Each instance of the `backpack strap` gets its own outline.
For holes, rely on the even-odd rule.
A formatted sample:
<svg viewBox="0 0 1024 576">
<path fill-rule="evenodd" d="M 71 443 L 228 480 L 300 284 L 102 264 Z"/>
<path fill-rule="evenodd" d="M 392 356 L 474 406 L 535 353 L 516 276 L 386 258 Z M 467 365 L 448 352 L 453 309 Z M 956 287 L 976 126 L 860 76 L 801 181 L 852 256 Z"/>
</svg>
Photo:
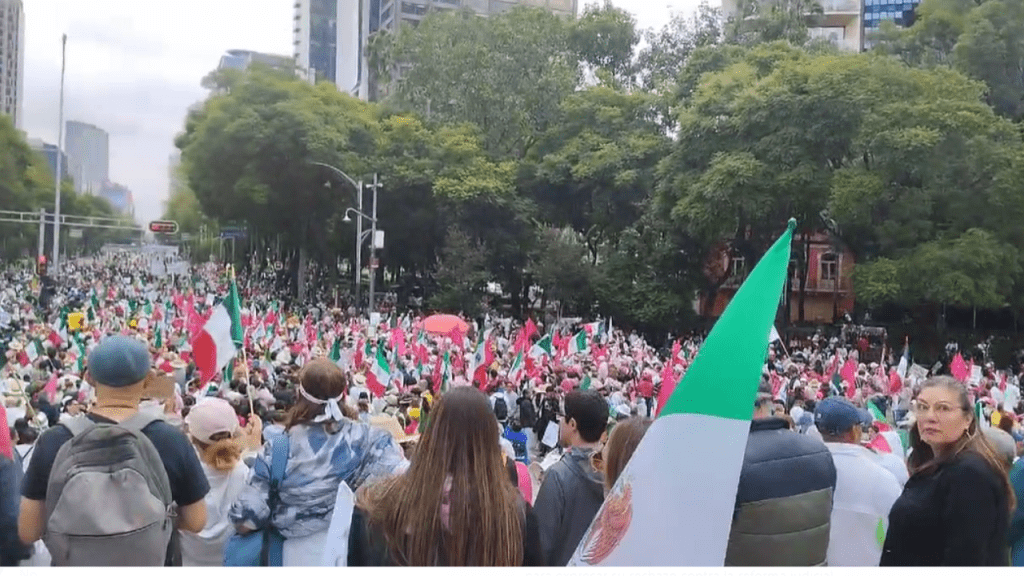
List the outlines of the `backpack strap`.
<svg viewBox="0 0 1024 576">
<path fill-rule="evenodd" d="M 272 458 L 270 474 L 270 482 L 279 485 L 284 479 L 288 459 L 290 450 L 290 439 L 287 433 L 273 436 L 272 443 Z"/>
</svg>

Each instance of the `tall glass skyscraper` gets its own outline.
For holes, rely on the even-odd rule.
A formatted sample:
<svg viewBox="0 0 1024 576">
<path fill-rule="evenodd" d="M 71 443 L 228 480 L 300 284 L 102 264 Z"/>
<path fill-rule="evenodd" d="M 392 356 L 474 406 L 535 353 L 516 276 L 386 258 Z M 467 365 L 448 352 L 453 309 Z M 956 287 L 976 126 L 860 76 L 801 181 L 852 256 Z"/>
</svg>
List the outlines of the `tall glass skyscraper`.
<svg viewBox="0 0 1024 576">
<path fill-rule="evenodd" d="M 334 83 L 337 79 L 337 63 L 338 35 L 337 31 L 338 13 L 338 0 L 296 0 L 293 30 L 294 57 L 298 66 L 305 71 L 314 70 L 318 79 L 324 79 Z"/>
</svg>

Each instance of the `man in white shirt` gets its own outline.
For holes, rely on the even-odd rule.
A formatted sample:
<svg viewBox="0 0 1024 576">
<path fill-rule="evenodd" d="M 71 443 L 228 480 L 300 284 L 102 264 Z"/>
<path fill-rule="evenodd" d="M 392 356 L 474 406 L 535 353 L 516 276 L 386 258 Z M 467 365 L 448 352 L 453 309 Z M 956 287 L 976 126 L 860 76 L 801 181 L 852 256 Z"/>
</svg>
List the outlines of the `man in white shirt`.
<svg viewBox="0 0 1024 576">
<path fill-rule="evenodd" d="M 815 424 L 832 455 L 837 473 L 836 490 L 834 494 L 827 562 L 829 566 L 877 566 L 880 560 L 890 509 L 902 491 L 894 476 L 875 462 L 869 450 L 861 445 L 862 426 L 870 425 L 872 418 L 866 410 L 859 409 L 843 397 L 829 397 L 818 403 L 815 412 Z"/>
</svg>

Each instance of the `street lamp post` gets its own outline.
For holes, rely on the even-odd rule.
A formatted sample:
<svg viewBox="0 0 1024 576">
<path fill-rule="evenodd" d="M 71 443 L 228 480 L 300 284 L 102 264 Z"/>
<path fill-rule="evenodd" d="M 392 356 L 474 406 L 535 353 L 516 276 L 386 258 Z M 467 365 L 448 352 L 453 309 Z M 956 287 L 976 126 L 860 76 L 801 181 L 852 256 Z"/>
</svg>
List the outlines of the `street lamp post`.
<svg viewBox="0 0 1024 576">
<path fill-rule="evenodd" d="M 53 235 L 53 244 L 52 267 L 54 276 L 59 274 L 59 240 L 61 209 L 61 166 L 62 160 L 61 156 L 64 122 L 63 118 L 64 110 L 64 83 L 66 60 L 66 48 L 67 36 L 65 33 L 62 37 L 62 61 L 59 103 L 59 124 L 56 156 L 55 193 L 55 205 Z"/>
<path fill-rule="evenodd" d="M 326 168 L 350 183 L 357 190 L 357 209 L 347 208 L 344 221 L 351 221 L 348 215 L 350 211 L 359 215 L 356 228 L 355 280 L 356 284 L 355 293 L 357 307 L 361 306 L 361 245 L 363 238 L 363 217 L 371 222 L 371 268 L 369 292 L 370 305 L 369 310 L 371 314 L 374 310 L 375 268 L 376 261 L 375 254 L 376 247 L 375 242 L 377 218 L 377 192 L 380 185 L 377 172 L 374 176 L 373 185 L 364 185 L 362 180 L 357 181 L 341 170 L 328 164 L 317 162 L 309 162 L 310 164 Z M 372 217 L 363 213 L 363 193 L 364 187 L 373 189 Z"/>
</svg>

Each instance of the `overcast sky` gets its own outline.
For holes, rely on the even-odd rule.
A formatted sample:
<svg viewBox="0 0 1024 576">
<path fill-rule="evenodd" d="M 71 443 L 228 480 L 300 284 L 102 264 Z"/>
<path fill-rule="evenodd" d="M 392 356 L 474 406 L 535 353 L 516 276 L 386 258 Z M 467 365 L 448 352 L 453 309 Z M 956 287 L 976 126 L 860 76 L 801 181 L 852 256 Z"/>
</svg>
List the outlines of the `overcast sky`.
<svg viewBox="0 0 1024 576">
<path fill-rule="evenodd" d="M 292 51 L 293 0 L 56 0 L 24 0 L 26 16 L 26 64 L 23 127 L 29 136 L 52 142 L 57 141 L 61 34 L 68 34 L 65 98 L 65 118 L 94 124 L 110 133 L 110 178 L 132 189 L 140 223 L 160 217 L 168 189 L 168 168 L 175 134 L 181 130 L 187 108 L 207 96 L 199 84 L 202 77 L 217 66 L 220 57 L 227 49 L 245 49 L 289 55 Z M 662 27 L 674 12 L 692 12 L 700 0 L 615 0 L 615 5 L 626 5 L 637 17 L 641 28 Z"/>
</svg>

